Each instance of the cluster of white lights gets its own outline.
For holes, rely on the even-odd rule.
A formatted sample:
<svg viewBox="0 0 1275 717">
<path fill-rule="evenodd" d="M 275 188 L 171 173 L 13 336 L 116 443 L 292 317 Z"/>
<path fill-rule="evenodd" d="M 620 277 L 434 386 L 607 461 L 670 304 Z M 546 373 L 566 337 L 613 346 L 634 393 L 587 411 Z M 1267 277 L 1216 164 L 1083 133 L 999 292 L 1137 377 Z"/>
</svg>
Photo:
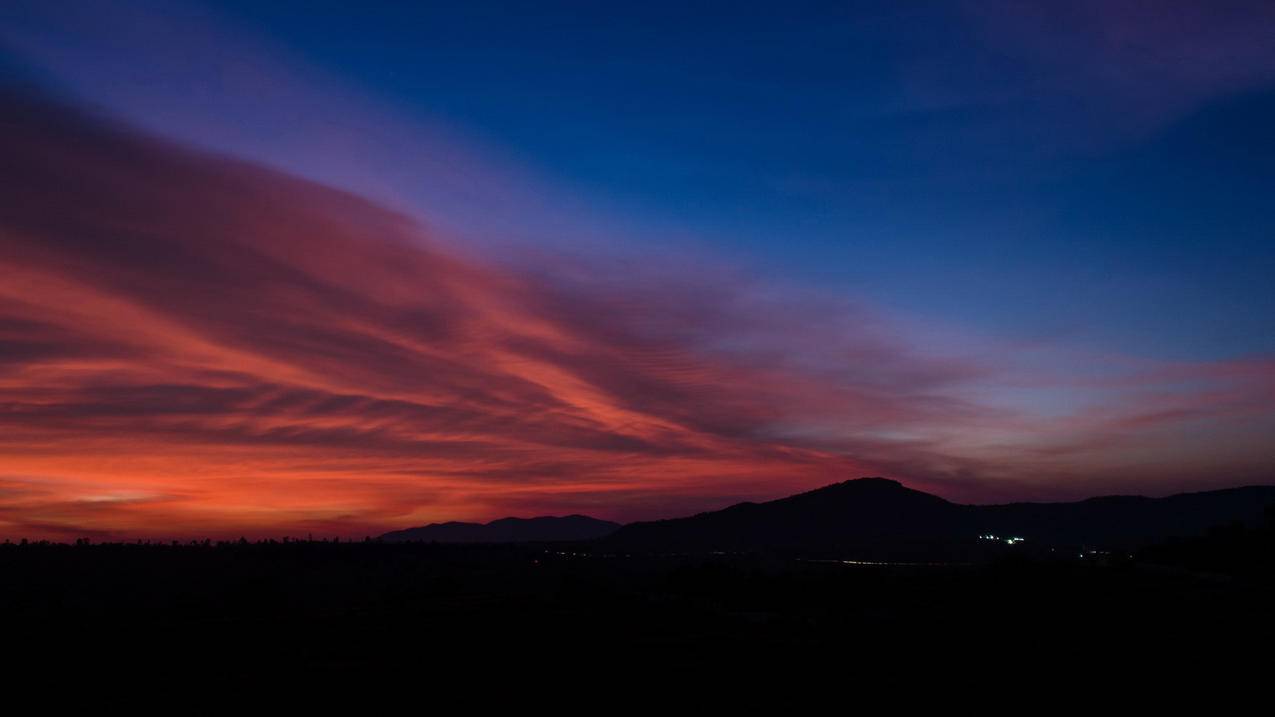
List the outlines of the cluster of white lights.
<svg viewBox="0 0 1275 717">
<path fill-rule="evenodd" d="M 984 535 L 978 535 L 979 539 L 993 541 L 1002 541 L 1009 545 L 1015 545 L 1024 542 L 1025 538 L 1016 536 L 1004 537 L 997 536 L 993 534 L 986 534 Z"/>
</svg>

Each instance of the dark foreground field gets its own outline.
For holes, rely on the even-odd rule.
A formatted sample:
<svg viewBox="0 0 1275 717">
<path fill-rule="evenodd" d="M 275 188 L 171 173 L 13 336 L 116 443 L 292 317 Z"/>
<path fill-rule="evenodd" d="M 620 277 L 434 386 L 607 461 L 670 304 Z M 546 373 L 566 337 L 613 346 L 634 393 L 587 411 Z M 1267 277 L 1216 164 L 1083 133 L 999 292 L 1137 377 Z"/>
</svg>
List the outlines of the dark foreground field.
<svg viewBox="0 0 1275 717">
<path fill-rule="evenodd" d="M 248 677 L 279 674 L 384 676 L 527 675 L 557 679 L 764 674 L 863 674 L 872 669 L 910 677 L 961 672 L 993 676 L 1026 670 L 1066 679 L 1087 679 L 1155 666 L 1189 671 L 1232 664 L 1266 669 L 1275 632 L 1275 591 L 1267 543 L 1255 542 L 1252 532 L 1216 533 L 1210 538 L 1099 564 L 1079 559 L 1049 560 L 1008 557 L 978 565 L 865 567 L 770 556 L 611 557 L 560 553 L 561 547 L 306 542 L 206 545 L 0 545 L 0 611 L 9 676 L 16 667 L 64 674 L 115 670 L 148 675 L 171 673 Z"/>
</svg>

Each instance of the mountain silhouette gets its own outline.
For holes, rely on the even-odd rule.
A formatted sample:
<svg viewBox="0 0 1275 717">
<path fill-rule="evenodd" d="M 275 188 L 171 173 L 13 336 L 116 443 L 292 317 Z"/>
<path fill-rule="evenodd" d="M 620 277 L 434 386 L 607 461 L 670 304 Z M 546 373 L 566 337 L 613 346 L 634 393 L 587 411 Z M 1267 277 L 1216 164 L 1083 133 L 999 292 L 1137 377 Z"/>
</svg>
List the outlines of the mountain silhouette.
<svg viewBox="0 0 1275 717">
<path fill-rule="evenodd" d="M 956 504 L 884 478 L 860 478 L 765 503 L 745 503 L 684 518 L 628 524 L 605 539 L 605 545 L 620 550 L 658 552 L 748 551 L 788 551 L 862 556 L 866 558 L 966 558 L 991 543 L 1001 547 L 1007 537 L 1023 538 L 1031 546 L 1088 546 L 1112 549 L 1132 549 L 1177 536 L 1197 535 L 1218 524 L 1258 521 L 1267 506 L 1275 504 L 1275 486 L 1257 486 L 1153 498 L 1126 496 L 1103 497 L 1068 503 L 1021 503 L 985 506 Z M 997 539 L 979 539 L 990 534 Z"/>
<path fill-rule="evenodd" d="M 1036 540 L 1056 544 L 1088 544 L 1133 549 L 1172 538 L 1197 536 L 1213 527 L 1234 523 L 1255 524 L 1260 521 L 1266 508 L 1275 504 L 1275 486 L 1249 486 L 1152 498 L 1137 496 L 1108 496 L 1067 503 L 1021 503 L 987 506 L 969 506 L 987 529 L 1003 535 L 1034 536 Z"/>
<path fill-rule="evenodd" d="M 482 524 L 478 523 L 456 522 L 437 523 L 390 532 L 380 536 L 381 540 L 389 542 L 403 542 L 412 541 L 450 543 L 498 543 L 575 541 L 592 540 L 606 536 L 618 529 L 620 524 L 580 515 L 570 515 L 562 517 L 537 517 L 528 519 L 509 517 Z"/>
</svg>

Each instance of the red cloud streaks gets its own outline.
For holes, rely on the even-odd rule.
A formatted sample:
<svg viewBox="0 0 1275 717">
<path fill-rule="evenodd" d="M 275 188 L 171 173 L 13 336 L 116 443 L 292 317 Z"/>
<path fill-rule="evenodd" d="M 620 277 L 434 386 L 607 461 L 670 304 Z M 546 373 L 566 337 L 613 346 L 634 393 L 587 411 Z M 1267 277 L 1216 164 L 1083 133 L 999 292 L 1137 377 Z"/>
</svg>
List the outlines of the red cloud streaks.
<svg viewBox="0 0 1275 717">
<path fill-rule="evenodd" d="M 754 479 L 821 480 L 847 464 L 843 458 L 766 439 L 763 428 L 779 416 L 765 393 L 783 388 L 784 377 L 766 369 L 713 362 L 655 331 L 638 331 L 633 307 L 598 310 L 559 287 L 482 268 L 432 246 L 407 220 L 357 198 L 232 161 L 199 155 L 99 126 L 28 99 L 8 104 L 5 140 L 12 175 L 24 178 L 4 199 L 3 367 L 4 491 L 0 496 L 0 520 L 6 534 L 106 531 L 123 534 L 282 532 L 339 525 L 345 534 L 436 518 L 480 515 L 506 502 L 553 507 L 619 493 L 692 494 L 739 491 Z"/>
<path fill-rule="evenodd" d="M 725 276 L 701 276 L 694 282 L 581 283 L 487 267 L 445 250 L 405 218 L 356 197 L 239 162 L 200 154 L 96 123 L 36 99 L 8 96 L 3 105 L 7 187 L 0 200 L 0 537 L 271 535 L 317 532 L 359 535 L 432 520 L 574 510 L 623 519 L 704 509 L 735 498 L 770 496 L 866 473 L 889 472 L 932 487 L 944 480 L 980 480 L 995 458 L 961 444 L 960 435 L 1010 427 L 1034 435 L 1042 430 L 1031 416 L 958 397 L 963 383 L 989 380 L 989 368 L 974 363 L 924 358 L 854 314 L 764 301 Z M 1130 431 L 1175 411 L 1173 402 L 1156 401 L 1146 417 L 1104 414 L 1068 431 L 1097 446 L 1082 429 L 1110 422 Z M 1248 382 L 1254 369 L 1269 391 L 1269 368 L 1233 368 Z"/>
</svg>

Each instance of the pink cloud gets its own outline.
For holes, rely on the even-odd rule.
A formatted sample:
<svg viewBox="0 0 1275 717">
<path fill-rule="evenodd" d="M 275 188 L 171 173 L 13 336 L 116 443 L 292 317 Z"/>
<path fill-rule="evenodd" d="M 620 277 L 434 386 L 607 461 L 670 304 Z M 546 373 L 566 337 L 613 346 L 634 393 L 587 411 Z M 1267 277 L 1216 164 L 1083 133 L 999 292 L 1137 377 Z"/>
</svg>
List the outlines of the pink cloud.
<svg viewBox="0 0 1275 717">
<path fill-rule="evenodd" d="M 625 520 L 707 509 L 735 499 L 772 497 L 859 475 L 885 473 L 959 499 L 1068 492 L 1086 476 L 1102 476 L 1108 487 L 1132 485 L 1111 474 L 1119 448 L 1170 439 L 1205 411 L 1209 421 L 1271 417 L 1252 398 L 1271 391 L 1269 362 L 1143 367 L 1102 392 L 1097 408 L 1058 419 L 1001 401 L 995 389 L 1012 377 L 998 362 L 922 350 L 878 312 L 844 301 L 788 293 L 710 263 L 640 267 L 622 276 L 564 270 L 566 263 L 516 270 L 466 258 L 406 217 L 353 195 L 254 166 L 146 138 L 29 96 L 5 96 L 3 146 L 13 184 L 0 200 L 0 458 L 0 536 L 225 536 L 325 532 L 354 536 L 435 520 L 578 511 Z M 1230 453 L 1254 472 L 1270 459 L 1247 456 L 1247 442 Z M 1189 476 L 1208 481 L 1200 453 Z"/>
</svg>

